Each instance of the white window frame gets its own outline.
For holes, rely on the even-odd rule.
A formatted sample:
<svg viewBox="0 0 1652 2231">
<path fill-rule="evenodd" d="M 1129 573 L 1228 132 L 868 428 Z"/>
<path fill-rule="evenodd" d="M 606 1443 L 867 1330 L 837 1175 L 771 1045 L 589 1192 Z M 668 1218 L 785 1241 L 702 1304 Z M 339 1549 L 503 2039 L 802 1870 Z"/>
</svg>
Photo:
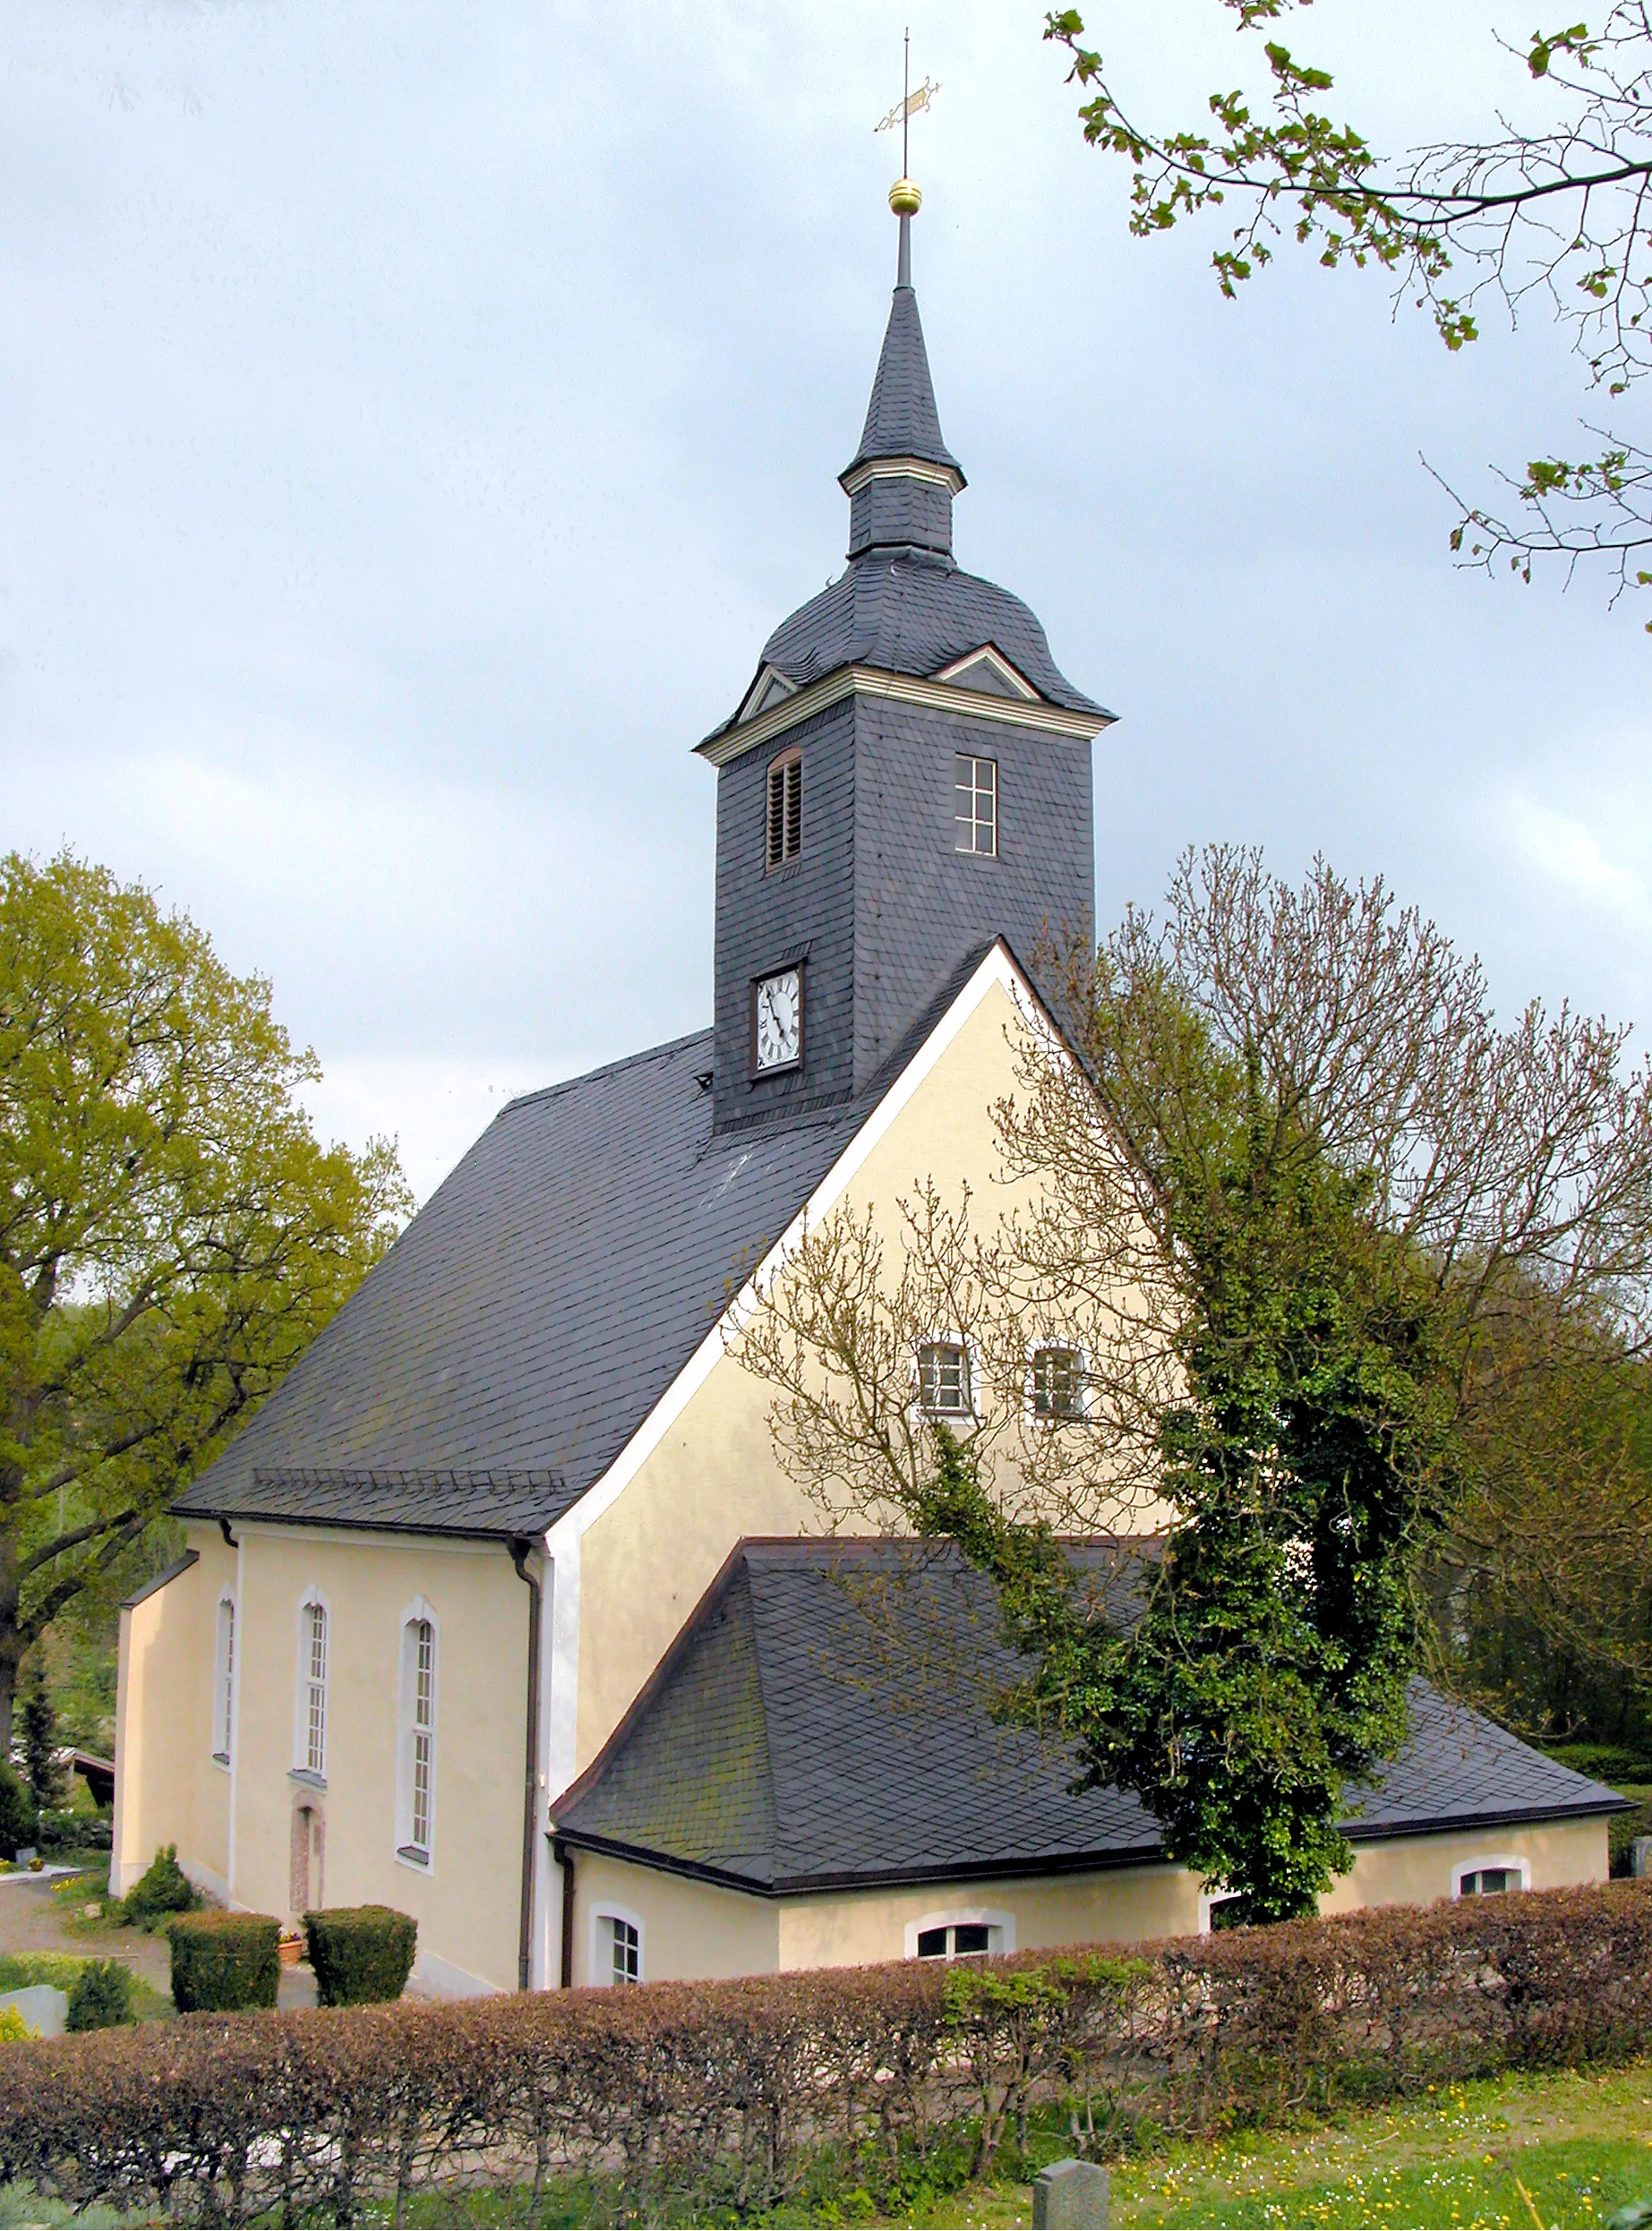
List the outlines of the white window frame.
<svg viewBox="0 0 1652 2231">
<path fill-rule="evenodd" d="M 1527 1892 L 1531 1888 L 1529 1859 L 1518 1854 L 1489 1852 L 1473 1857 L 1453 1865 L 1451 1875 L 1451 1898 L 1456 1901 L 1464 1895 L 1462 1885 L 1465 1877 L 1493 1868 L 1516 1873 L 1519 1891 Z M 1509 1894 L 1475 1893 L 1471 1895 Z"/>
<path fill-rule="evenodd" d="M 1211 1912 L 1214 1907 L 1227 1902 L 1239 1893 L 1234 1893 L 1224 1885 L 1217 1884 L 1208 1891 L 1201 1888 L 1198 1900 L 1198 1932 L 1201 1936 L 1212 1934 Z"/>
<path fill-rule="evenodd" d="M 1057 1336 L 1030 1341 L 1026 1352 L 1026 1403 L 1028 1417 L 1039 1427 L 1051 1429 L 1086 1423 L 1090 1418 L 1089 1358 L 1081 1343 Z M 1044 1414 L 1037 1409 L 1036 1356 L 1046 1351 L 1061 1351 L 1074 1356 L 1077 1380 L 1074 1406 L 1070 1412 Z"/>
<path fill-rule="evenodd" d="M 646 1932 L 641 1916 L 633 1910 L 606 1901 L 596 1905 L 591 1915 L 589 1981 L 597 1987 L 622 1987 L 614 1978 L 612 1923 L 618 1921 L 635 1930 L 638 1941 L 638 1984 L 646 1979 Z"/>
<path fill-rule="evenodd" d="M 955 853 L 963 857 L 997 858 L 999 850 L 1001 801 L 998 759 L 988 754 L 954 751 L 954 816 Z M 972 840 L 967 845 L 958 840 L 967 823 L 958 806 L 965 787 L 956 780 L 956 762 L 969 760 L 972 773 L 970 788 L 971 813 L 967 822 Z M 983 847 L 977 840 L 983 826 L 977 800 L 989 794 L 991 802 L 990 844 Z M 982 791 L 978 771 L 985 765 L 992 770 L 989 792 Z"/>
<path fill-rule="evenodd" d="M 295 1613 L 295 1663 L 293 1774 L 310 1785 L 326 1788 L 327 1763 L 331 1746 L 330 1702 L 336 1638 L 332 1608 L 326 1592 L 312 1585 L 302 1591 Z M 321 1765 L 313 1768 L 309 1763 L 309 1719 L 312 1627 L 309 1614 L 313 1607 L 320 1607 L 325 1620 L 325 1655 L 321 1685 L 322 1708 Z"/>
<path fill-rule="evenodd" d="M 235 1647 L 236 1606 L 233 1590 L 224 1589 L 217 1601 L 211 1722 L 212 1762 L 222 1770 L 229 1772 L 232 1762 L 235 1717 L 236 1663 Z"/>
<path fill-rule="evenodd" d="M 947 1963 L 957 1958 L 997 1957 L 1012 1953 L 1017 1949 L 1014 1916 L 1009 1910 L 976 1906 L 957 1906 L 929 1912 L 906 1923 L 904 1930 L 904 1958 L 920 1958 L 918 1948 L 920 1935 L 935 1928 L 985 1926 L 994 1933 L 986 1953 L 959 1954 L 950 1951 L 944 1955 L 928 1955 Z"/>
<path fill-rule="evenodd" d="M 976 1398 L 978 1381 L 977 1358 L 972 1343 L 957 1330 L 944 1329 L 929 1332 L 915 1344 L 912 1357 L 912 1397 L 914 1411 L 918 1415 L 944 1423 L 954 1421 L 971 1423 L 977 1421 Z M 932 1407 L 925 1401 L 923 1381 L 923 1356 L 926 1350 L 939 1347 L 955 1347 L 962 1351 L 964 1379 L 964 1404 L 958 1411 Z"/>
<path fill-rule="evenodd" d="M 396 1857 L 398 1863 L 423 1876 L 433 1874 L 435 1864 L 434 1827 L 436 1816 L 440 1714 L 441 1621 L 433 1607 L 421 1595 L 404 1609 L 398 1628 L 398 1669 L 397 1739 Z M 430 1625 L 432 1642 L 426 1842 L 420 1847 L 415 1841 L 415 1752 L 417 1687 L 417 1631 L 421 1622 Z"/>
</svg>

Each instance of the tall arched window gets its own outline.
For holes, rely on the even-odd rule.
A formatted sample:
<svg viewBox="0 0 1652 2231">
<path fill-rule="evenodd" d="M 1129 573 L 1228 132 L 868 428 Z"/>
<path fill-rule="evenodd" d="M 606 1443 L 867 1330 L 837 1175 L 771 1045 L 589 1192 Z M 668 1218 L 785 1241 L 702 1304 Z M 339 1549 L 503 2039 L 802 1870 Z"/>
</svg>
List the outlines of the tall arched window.
<svg viewBox="0 0 1652 2231">
<path fill-rule="evenodd" d="M 226 1594 L 218 1602 L 214 1671 L 212 1735 L 212 1755 L 217 1763 L 227 1767 L 230 1763 L 234 1722 L 235 1609 L 233 1597 Z"/>
<path fill-rule="evenodd" d="M 304 1770 L 319 1777 L 325 1777 L 329 1640 L 329 1620 L 326 1604 L 312 1596 L 302 1605 L 300 1639 L 301 1654 L 300 1694 L 301 1755 Z"/>
<path fill-rule="evenodd" d="M 400 1758 L 398 1764 L 398 1856 L 410 1862 L 428 1867 L 432 1848 L 435 1784 L 437 1625 L 429 1607 L 421 1601 L 403 1621 L 402 1635 Z"/>
</svg>

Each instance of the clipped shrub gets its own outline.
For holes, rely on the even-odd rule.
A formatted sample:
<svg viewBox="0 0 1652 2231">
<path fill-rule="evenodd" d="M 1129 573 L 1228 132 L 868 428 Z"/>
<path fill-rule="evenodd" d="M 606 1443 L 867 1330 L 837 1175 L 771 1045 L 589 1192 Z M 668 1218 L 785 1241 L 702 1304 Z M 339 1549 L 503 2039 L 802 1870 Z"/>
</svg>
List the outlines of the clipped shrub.
<svg viewBox="0 0 1652 2231">
<path fill-rule="evenodd" d="M 198 1893 L 177 1863 L 175 1843 L 158 1850 L 147 1869 L 123 1902 L 122 1920 L 134 1926 L 148 1927 L 169 1915 L 193 1912 L 201 1903 Z"/>
<path fill-rule="evenodd" d="M 320 2003 L 326 2005 L 358 2004 L 399 1999 L 413 1965 L 416 1945 L 416 1922 L 410 1917 L 385 1906 L 369 1905 L 311 1911 L 304 1916 L 309 1959 L 316 1977 Z"/>
<path fill-rule="evenodd" d="M 35 1844 L 38 1830 L 37 1812 L 27 1786 L 4 1759 L 0 1759 L 0 1857 L 13 1860 L 19 1849 Z"/>
<path fill-rule="evenodd" d="M 274 2007 L 278 1996 L 279 1924 L 271 1916 L 210 1910 L 175 1918 L 169 1925 L 172 1997 L 179 2013 Z"/>
<path fill-rule="evenodd" d="M 81 1969 L 69 1992 L 66 2024 L 69 2030 L 81 2031 L 116 2028 L 133 2021 L 133 1979 L 128 1970 L 117 1961 L 89 1961 Z"/>
</svg>

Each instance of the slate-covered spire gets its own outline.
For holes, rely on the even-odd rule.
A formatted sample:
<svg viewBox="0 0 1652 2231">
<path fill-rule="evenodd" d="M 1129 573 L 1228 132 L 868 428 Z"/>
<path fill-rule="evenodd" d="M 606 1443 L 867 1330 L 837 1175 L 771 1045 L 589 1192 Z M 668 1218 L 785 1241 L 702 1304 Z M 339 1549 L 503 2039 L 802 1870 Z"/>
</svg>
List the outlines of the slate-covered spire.
<svg viewBox="0 0 1652 2231">
<path fill-rule="evenodd" d="M 850 557 L 887 548 L 919 550 L 950 559 L 952 498 L 965 485 L 964 474 L 942 438 L 916 298 L 912 284 L 910 228 L 920 200 L 918 186 L 903 176 L 890 192 L 890 201 L 900 220 L 897 283 L 859 449 L 839 479 L 852 500 Z"/>
</svg>

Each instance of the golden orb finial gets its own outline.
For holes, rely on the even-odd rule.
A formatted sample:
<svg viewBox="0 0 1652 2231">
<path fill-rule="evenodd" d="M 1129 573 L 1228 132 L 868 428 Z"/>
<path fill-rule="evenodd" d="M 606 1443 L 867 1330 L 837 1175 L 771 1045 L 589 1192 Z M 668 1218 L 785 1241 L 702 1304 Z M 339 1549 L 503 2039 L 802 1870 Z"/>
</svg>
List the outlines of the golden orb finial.
<svg viewBox="0 0 1652 2231">
<path fill-rule="evenodd" d="M 916 183 L 909 176 L 903 175 L 890 188 L 888 199 L 891 209 L 898 217 L 912 217 L 918 213 L 921 201 L 921 192 Z"/>
</svg>

